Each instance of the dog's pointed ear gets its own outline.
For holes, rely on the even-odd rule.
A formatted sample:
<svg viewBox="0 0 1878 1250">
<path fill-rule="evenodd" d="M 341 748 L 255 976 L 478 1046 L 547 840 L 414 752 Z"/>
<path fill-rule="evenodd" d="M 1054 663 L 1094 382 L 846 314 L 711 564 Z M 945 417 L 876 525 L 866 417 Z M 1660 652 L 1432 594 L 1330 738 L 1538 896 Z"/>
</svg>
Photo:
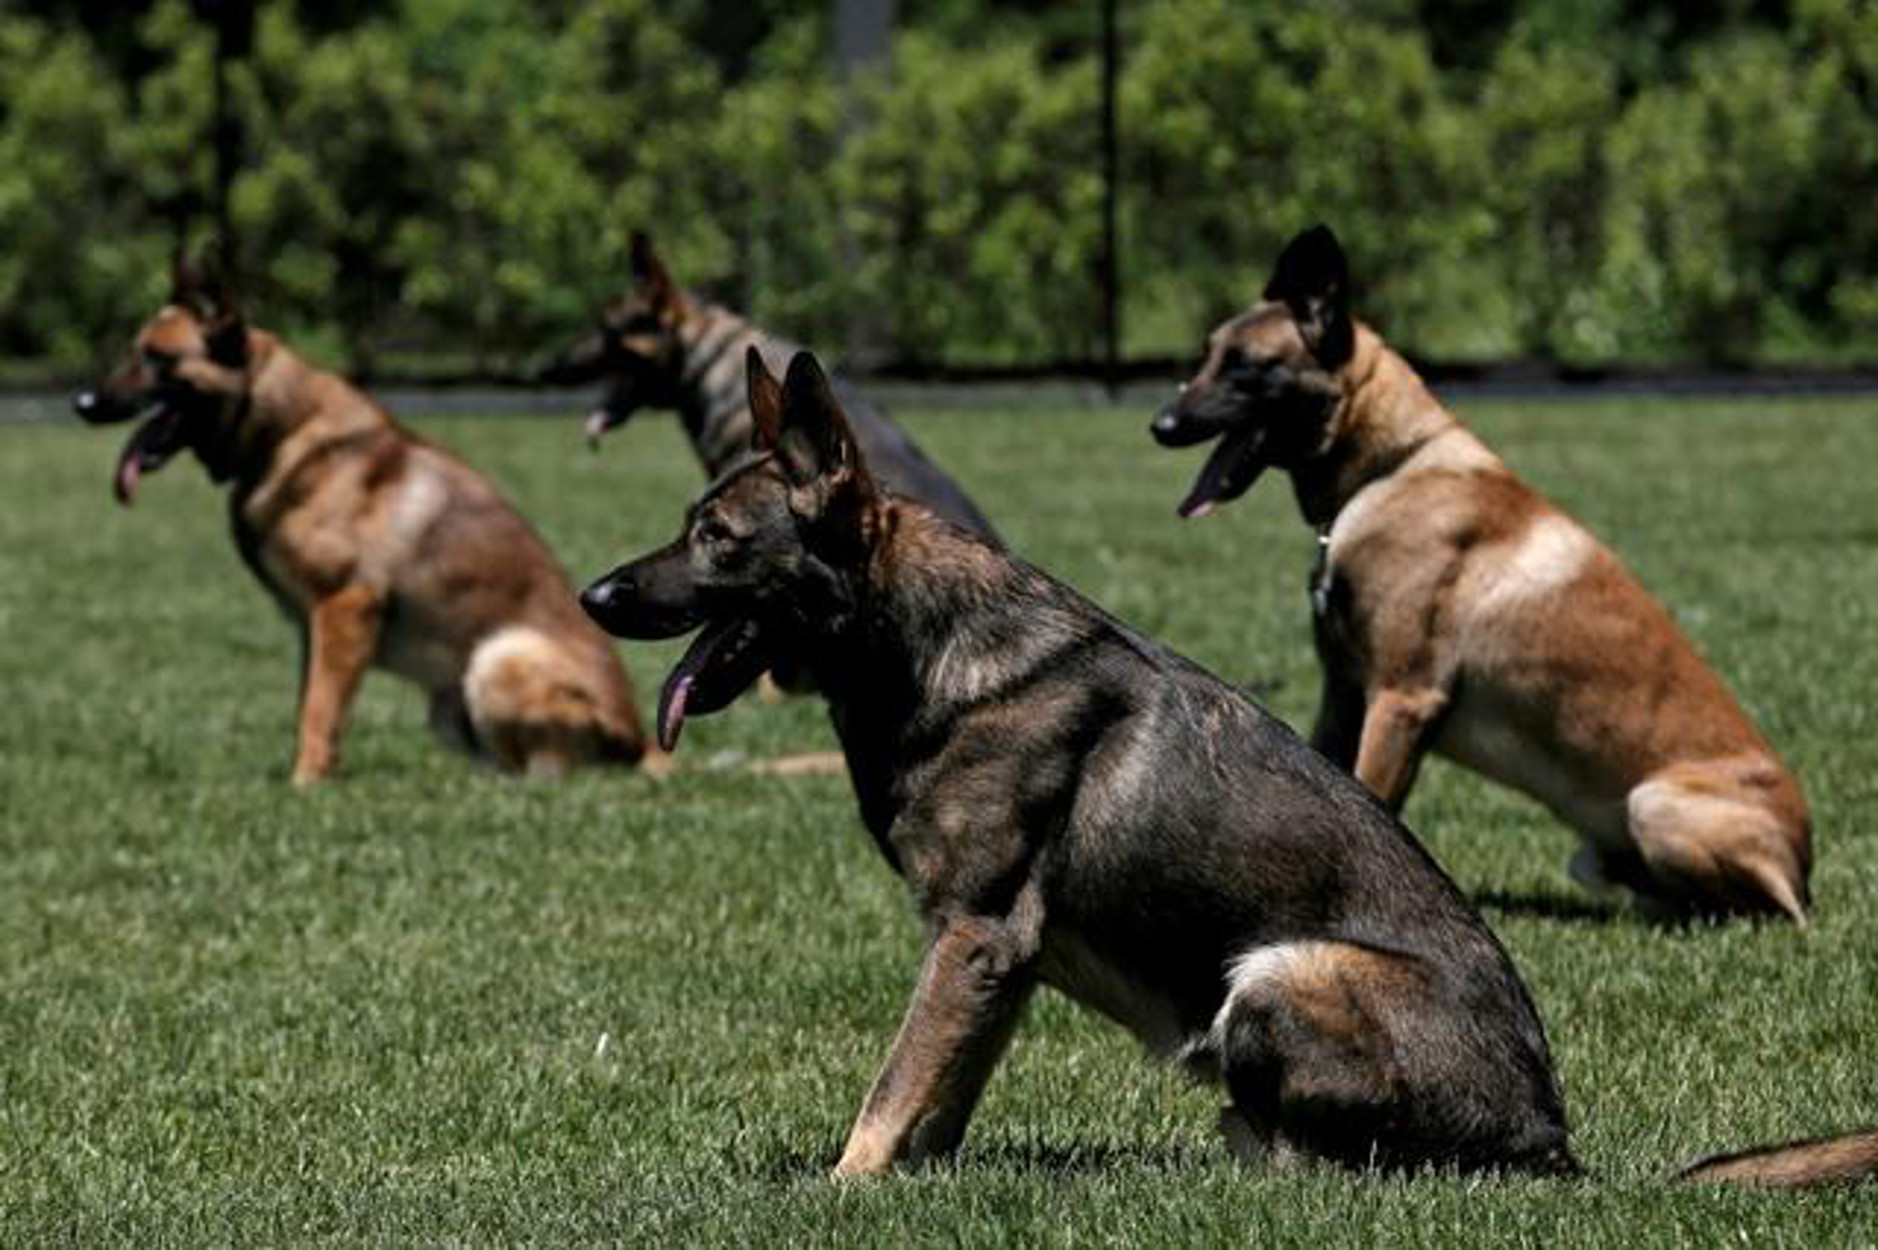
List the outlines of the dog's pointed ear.
<svg viewBox="0 0 1878 1250">
<path fill-rule="evenodd" d="M 645 297 L 662 324 L 672 325 L 681 320 L 686 311 L 684 298 L 656 251 L 648 234 L 642 230 L 635 230 L 631 236 L 630 251 L 631 267 L 636 286 Z"/>
<path fill-rule="evenodd" d="M 1296 320 L 1307 345 L 1321 364 L 1333 371 L 1346 363 L 1354 350 L 1354 330 L 1349 311 L 1349 281 L 1346 255 L 1332 230 L 1318 223 L 1293 238 L 1281 252 L 1264 292 L 1264 299 L 1285 302 Z"/>
<path fill-rule="evenodd" d="M 231 302 L 227 307 L 219 310 L 205 328 L 205 341 L 210 359 L 229 368 L 244 368 L 249 361 L 248 327 L 244 316 Z"/>
<path fill-rule="evenodd" d="M 797 353 L 788 367 L 783 387 L 781 428 L 775 443 L 775 453 L 791 483 L 798 486 L 822 485 L 825 500 L 857 490 L 863 495 L 871 493 L 871 483 L 851 431 L 818 360 L 806 351 Z"/>
<path fill-rule="evenodd" d="M 172 255 L 170 303 L 188 310 L 201 322 L 209 358 L 216 363 L 231 368 L 243 368 L 248 362 L 248 327 L 217 259 L 214 244 L 205 245 L 198 259 L 192 263 L 185 248 L 179 244 Z"/>
<path fill-rule="evenodd" d="M 192 261 L 185 247 L 180 242 L 172 254 L 171 272 L 172 288 L 169 302 L 188 309 L 204 317 L 212 316 L 231 304 L 226 278 L 216 258 L 214 244 L 205 244 L 197 258 Z"/>
<path fill-rule="evenodd" d="M 195 264 L 191 262 L 186 245 L 179 241 L 171 253 L 171 290 L 167 303 L 185 308 L 194 308 L 203 295 L 204 285 L 203 276 Z"/>
<path fill-rule="evenodd" d="M 195 268 L 196 290 L 193 307 L 203 322 L 208 356 L 217 363 L 232 368 L 243 368 L 248 362 L 248 328 L 225 265 L 231 259 L 230 250 L 215 240 L 204 246 Z"/>
<path fill-rule="evenodd" d="M 746 367 L 748 402 L 754 421 L 753 447 L 760 451 L 776 451 L 780 441 L 784 397 L 782 385 L 768 369 L 757 347 L 751 344 L 746 353 Z"/>
</svg>

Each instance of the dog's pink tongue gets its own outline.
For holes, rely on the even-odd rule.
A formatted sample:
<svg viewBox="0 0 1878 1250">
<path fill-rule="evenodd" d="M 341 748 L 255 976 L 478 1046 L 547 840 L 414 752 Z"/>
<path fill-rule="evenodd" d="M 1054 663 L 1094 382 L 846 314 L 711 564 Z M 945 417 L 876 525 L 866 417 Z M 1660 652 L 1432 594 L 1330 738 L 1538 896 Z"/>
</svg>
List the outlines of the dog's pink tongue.
<svg viewBox="0 0 1878 1250">
<path fill-rule="evenodd" d="M 132 448 L 120 459 L 114 479 L 114 494 L 120 505 L 128 507 L 132 504 L 141 476 L 142 468 L 140 455 Z"/>
<path fill-rule="evenodd" d="M 1211 514 L 1215 509 L 1215 503 L 1211 500 L 1197 500 L 1190 499 L 1181 504 L 1177 513 L 1184 519 L 1199 519 Z"/>
<path fill-rule="evenodd" d="M 596 409 L 587 418 L 584 424 L 584 430 L 590 449 L 597 451 L 601 438 L 612 425 L 610 414 L 604 409 Z"/>
<path fill-rule="evenodd" d="M 662 690 L 658 712 L 658 738 L 661 749 L 668 753 L 675 750 L 681 731 L 694 678 L 690 673 L 675 671 L 668 679 Z"/>
</svg>

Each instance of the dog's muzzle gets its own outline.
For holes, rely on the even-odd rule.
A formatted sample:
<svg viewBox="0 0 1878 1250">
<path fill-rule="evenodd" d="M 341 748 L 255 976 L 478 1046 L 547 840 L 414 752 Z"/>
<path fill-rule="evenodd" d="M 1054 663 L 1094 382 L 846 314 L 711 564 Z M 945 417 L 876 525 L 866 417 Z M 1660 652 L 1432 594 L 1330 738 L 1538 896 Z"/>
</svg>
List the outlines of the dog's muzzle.
<svg viewBox="0 0 1878 1250">
<path fill-rule="evenodd" d="M 644 641 L 655 641 L 677 637 L 696 629 L 704 622 L 705 616 L 695 605 L 675 606 L 663 601 L 654 584 L 660 580 L 656 568 L 649 572 L 636 565 L 626 565 L 602 576 L 579 593 L 579 602 L 590 618 L 606 632 L 618 637 Z"/>
<path fill-rule="evenodd" d="M 579 601 L 583 609 L 592 620 L 610 633 L 617 633 L 614 623 L 623 612 L 631 598 L 630 582 L 616 574 L 609 574 L 588 585 L 579 594 Z"/>
<path fill-rule="evenodd" d="M 72 409 L 79 418 L 90 424 L 108 424 L 124 421 L 137 415 L 147 404 L 140 402 L 127 402 L 104 391 L 93 388 L 76 392 L 72 398 Z"/>
<path fill-rule="evenodd" d="M 1211 387 L 1193 385 L 1182 388 L 1182 395 L 1171 402 L 1154 417 L 1149 427 L 1150 434 L 1160 445 L 1170 448 L 1180 448 L 1198 444 L 1221 435 L 1232 425 L 1239 414 L 1233 404 L 1221 402 L 1223 398 Z"/>
</svg>

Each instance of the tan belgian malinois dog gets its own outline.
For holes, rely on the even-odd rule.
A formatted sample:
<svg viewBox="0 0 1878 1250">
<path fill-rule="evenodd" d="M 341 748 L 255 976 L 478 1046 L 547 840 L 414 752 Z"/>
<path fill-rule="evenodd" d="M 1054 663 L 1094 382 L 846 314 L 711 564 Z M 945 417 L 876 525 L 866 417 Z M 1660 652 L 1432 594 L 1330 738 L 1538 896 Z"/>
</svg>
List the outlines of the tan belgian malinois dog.
<svg viewBox="0 0 1878 1250">
<path fill-rule="evenodd" d="M 1436 400 L 1410 366 L 1349 314 L 1346 258 L 1333 234 L 1319 225 L 1286 247 L 1260 302 L 1212 332 L 1204 364 L 1151 429 L 1169 447 L 1219 439 L 1180 511 L 1195 517 L 1244 492 L 1267 465 L 1289 471 L 1304 520 L 1319 531 L 1319 564 L 1311 582 L 1315 640 L 1326 678 L 1312 742 L 1392 806 L 1400 807 L 1428 749 L 1538 798 L 1585 839 L 1571 871 L 1586 886 L 1620 885 L 1672 912 L 1771 913 L 1805 919 L 1811 838 L 1807 808 L 1796 781 L 1664 611 L 1596 537 L 1529 487 Z"/>
<path fill-rule="evenodd" d="M 271 333 L 248 326 L 216 280 L 178 261 L 171 300 L 138 332 L 129 360 L 101 386 L 74 396 L 78 415 L 96 424 L 143 418 L 120 455 L 114 481 L 118 500 L 129 505 L 141 477 L 188 447 L 215 481 L 228 484 L 234 541 L 246 563 L 302 632 L 304 656 L 293 781 L 310 784 L 332 771 L 347 710 L 368 666 L 377 665 L 409 678 L 429 692 L 431 724 L 445 739 L 508 769 L 551 775 L 583 762 L 641 760 L 646 746 L 625 673 L 609 641 L 582 613 L 562 571 L 536 533 L 488 481 L 447 452 L 409 433 L 347 381 L 309 366 Z"/>
</svg>

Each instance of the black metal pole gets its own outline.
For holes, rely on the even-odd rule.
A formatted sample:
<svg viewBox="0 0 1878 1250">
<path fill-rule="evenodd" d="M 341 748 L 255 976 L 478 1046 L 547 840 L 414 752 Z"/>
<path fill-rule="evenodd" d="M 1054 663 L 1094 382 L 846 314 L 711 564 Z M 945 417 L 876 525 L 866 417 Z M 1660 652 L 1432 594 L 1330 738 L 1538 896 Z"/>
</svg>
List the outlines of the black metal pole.
<svg viewBox="0 0 1878 1250">
<path fill-rule="evenodd" d="M 234 126 L 229 101 L 227 65 L 229 58 L 226 5 L 217 7 L 215 26 L 216 35 L 213 62 L 213 101 L 212 142 L 214 165 L 211 212 L 216 235 L 217 262 L 223 274 L 231 273 L 232 224 L 230 210 L 231 191 L 236 159 Z"/>
<path fill-rule="evenodd" d="M 895 19 L 895 0 L 833 0 L 834 50 L 841 97 L 838 142 L 845 148 L 868 124 L 863 78 L 891 72 L 892 31 Z M 874 317 L 862 301 L 850 299 L 845 320 L 844 365 L 850 369 L 865 369 L 873 364 L 884 338 Z M 838 231 L 843 267 L 850 278 L 860 270 L 863 260 L 860 244 L 851 227 L 851 220 L 844 204 Z"/>
<path fill-rule="evenodd" d="M 232 279 L 237 271 L 238 252 L 232 218 L 231 201 L 232 185 L 240 164 L 243 135 L 229 87 L 229 64 L 250 54 L 253 41 L 254 11 L 248 0 L 197 0 L 197 14 L 214 29 L 215 42 L 212 60 L 212 99 L 211 142 L 214 162 L 210 212 L 215 232 L 216 259 L 223 273 Z"/>
<path fill-rule="evenodd" d="M 1103 372 L 1104 384 L 1111 398 L 1117 393 L 1120 382 L 1121 288 L 1118 242 L 1119 141 L 1117 118 L 1117 82 L 1119 67 L 1117 24 L 1118 0 L 1102 0 L 1101 111 L 1103 237 L 1100 281 L 1102 290 Z"/>
</svg>

